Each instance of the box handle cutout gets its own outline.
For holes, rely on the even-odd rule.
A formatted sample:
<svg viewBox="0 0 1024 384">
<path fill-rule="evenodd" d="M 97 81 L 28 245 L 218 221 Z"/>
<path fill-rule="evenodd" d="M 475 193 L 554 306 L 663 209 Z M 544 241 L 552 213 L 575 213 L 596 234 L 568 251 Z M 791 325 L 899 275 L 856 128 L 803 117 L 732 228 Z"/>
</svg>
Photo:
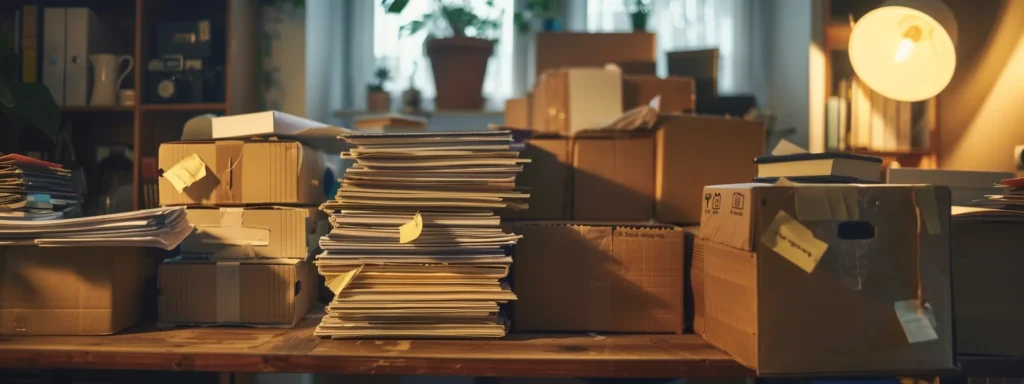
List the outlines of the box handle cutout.
<svg viewBox="0 0 1024 384">
<path fill-rule="evenodd" d="M 837 230 L 838 238 L 845 240 L 862 240 L 873 239 L 875 236 L 875 226 L 869 222 L 861 221 L 848 221 L 839 223 Z"/>
<path fill-rule="evenodd" d="M 296 281 L 294 287 L 294 294 L 296 297 L 299 296 L 300 293 L 302 289 L 301 281 Z"/>
</svg>

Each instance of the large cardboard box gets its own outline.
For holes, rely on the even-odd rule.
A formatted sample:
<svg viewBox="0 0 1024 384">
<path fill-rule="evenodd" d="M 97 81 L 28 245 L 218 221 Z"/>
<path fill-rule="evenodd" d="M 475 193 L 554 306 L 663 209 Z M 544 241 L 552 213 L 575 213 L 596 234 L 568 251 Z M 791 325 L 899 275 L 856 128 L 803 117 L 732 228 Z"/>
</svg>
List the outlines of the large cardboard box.
<svg viewBox="0 0 1024 384">
<path fill-rule="evenodd" d="M 650 135 L 631 136 L 608 138 L 594 137 L 576 138 L 573 150 L 573 219 L 580 220 L 645 221 L 653 218 L 654 198 L 654 137 Z"/>
<path fill-rule="evenodd" d="M 536 73 L 542 73 L 546 70 L 567 67 L 601 67 L 608 63 L 629 62 L 657 62 L 656 35 L 651 33 L 577 33 L 559 32 L 557 33 L 541 33 L 536 36 Z"/>
<path fill-rule="evenodd" d="M 530 163 L 524 165 L 523 171 L 516 179 L 517 187 L 528 187 L 530 195 L 528 202 L 530 208 L 520 211 L 508 210 L 501 213 L 502 218 L 544 220 L 560 220 L 569 218 L 569 190 L 571 186 L 569 182 L 571 169 L 569 160 L 570 140 L 566 138 L 529 138 L 524 141 L 526 147 L 519 156 L 531 159 Z"/>
<path fill-rule="evenodd" d="M 318 205 L 326 200 L 324 196 L 324 162 L 322 154 L 314 149 L 294 141 L 245 141 L 224 140 L 207 142 L 179 142 L 160 144 L 158 164 L 164 175 L 159 181 L 159 200 L 161 205 L 217 205 L 272 204 Z M 184 160 L 194 161 L 197 156 L 204 175 L 185 188 L 180 194 L 167 178 L 167 173 Z M 174 172 L 188 177 L 190 173 Z"/>
<path fill-rule="evenodd" d="M 240 324 L 258 326 L 293 326 L 304 316 L 315 300 L 317 288 L 315 273 L 309 261 L 293 259 L 266 259 L 238 262 L 215 262 L 175 258 L 160 264 L 158 274 L 158 310 L 159 322 L 163 324 Z"/>
<path fill-rule="evenodd" d="M 532 114 L 534 124 L 528 128 L 539 132 L 570 136 L 587 128 L 607 122 L 620 116 L 622 112 L 622 76 L 620 70 L 597 68 L 566 68 L 544 72 L 540 77 L 534 89 Z"/>
<path fill-rule="evenodd" d="M 658 220 L 671 223 L 699 223 L 701 216 L 703 187 L 708 185 L 749 182 L 757 175 L 757 169 L 752 159 L 765 153 L 764 122 L 708 116 L 666 114 L 660 116 L 657 125 L 655 185 L 655 215 Z"/>
<path fill-rule="evenodd" d="M 653 75 L 623 75 L 623 110 L 628 110 L 639 106 L 646 105 L 656 96 L 660 96 L 659 111 L 663 113 L 689 113 L 695 110 L 695 83 L 693 78 L 678 76 L 670 76 L 663 79 Z"/>
<path fill-rule="evenodd" d="M 305 259 L 314 254 L 317 248 L 319 235 L 317 231 L 318 222 L 326 217 L 318 208 L 301 208 L 269 206 L 265 207 L 190 207 L 186 209 L 187 220 L 197 228 L 181 245 L 181 253 L 198 254 L 217 259 L 284 258 Z"/>
<path fill-rule="evenodd" d="M 599 226 L 549 223 L 517 223 L 515 231 L 524 236 L 516 246 L 513 267 L 513 289 L 518 297 L 514 307 L 513 326 L 522 331 L 583 331 L 681 333 L 684 329 L 683 302 L 683 233 L 679 228 L 670 226 L 633 227 L 629 226 Z"/>
<path fill-rule="evenodd" d="M 942 187 L 901 185 L 816 185 L 784 186 L 761 184 L 706 186 L 700 236 L 704 238 L 706 339 L 762 375 L 867 373 L 872 372 L 913 372 L 955 369 L 950 264 L 949 189 Z"/>
<path fill-rule="evenodd" d="M 154 273 L 155 263 L 145 256 L 143 248 L 129 247 L 44 247 L 25 246 L 0 248 L 0 335 L 99 335 L 112 334 L 134 325 L 140 319 L 145 279 Z"/>
<path fill-rule="evenodd" d="M 1024 357 L 1024 332 L 1020 328 L 1024 321 L 1024 308 L 1017 304 L 1024 298 L 1024 258 L 1019 256 L 1024 246 L 1024 224 L 1007 222 L 954 222 L 952 226 L 953 294 L 956 305 L 955 315 L 957 346 L 958 352 L 962 354 Z"/>
<path fill-rule="evenodd" d="M 508 99 L 505 104 L 504 119 L 503 126 L 518 128 L 529 129 L 531 125 L 531 112 L 530 114 L 531 101 L 529 97 L 525 97 L 523 98 L 516 98 Z"/>
</svg>

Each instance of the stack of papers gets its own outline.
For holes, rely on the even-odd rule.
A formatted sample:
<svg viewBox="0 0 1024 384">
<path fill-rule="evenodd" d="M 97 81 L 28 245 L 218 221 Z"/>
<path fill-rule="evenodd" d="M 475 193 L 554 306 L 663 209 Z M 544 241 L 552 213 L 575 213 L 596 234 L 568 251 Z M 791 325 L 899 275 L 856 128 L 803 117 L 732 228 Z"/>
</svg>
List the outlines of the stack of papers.
<svg viewBox="0 0 1024 384">
<path fill-rule="evenodd" d="M 314 334 L 322 337 L 343 338 L 496 338 L 504 336 L 508 326 L 499 312 L 499 305 L 517 297 L 501 279 L 507 276 L 512 260 L 507 251 L 521 236 L 502 232 L 495 208 L 525 208 L 528 194 L 515 190 L 515 178 L 529 160 L 521 159 L 508 131 L 464 133 L 346 134 L 341 137 L 354 148 L 341 156 L 356 163 L 346 172 L 335 200 L 328 201 L 321 207 L 331 215 L 332 231 L 319 242 L 324 253 L 317 257 L 316 265 L 336 297 L 327 308 L 327 313 Z"/>
<path fill-rule="evenodd" d="M 186 219 L 184 207 L 167 207 L 121 213 L 69 219 L 59 219 L 42 221 L 0 220 L 0 245 L 79 246 L 125 246 L 156 247 L 170 250 L 174 248 L 190 234 L 193 228 Z"/>
<path fill-rule="evenodd" d="M 1010 210 L 990 208 L 976 207 L 951 206 L 951 221 L 954 223 L 977 222 L 1024 222 L 1024 211 L 1018 210 Z"/>
<path fill-rule="evenodd" d="M 46 220 L 64 218 L 64 212 L 77 212 L 79 203 L 72 179 L 71 171 L 63 168 L 58 164 L 47 162 L 16 154 L 0 156 L 0 219 L 15 220 Z"/>
<path fill-rule="evenodd" d="M 986 195 L 984 199 L 978 199 L 971 202 L 971 205 L 977 206 L 994 207 L 999 207 L 1007 209 L 1020 210 L 1024 210 L 1024 178 L 1015 178 L 1011 179 L 1004 179 L 1001 184 L 994 185 L 998 188 L 1008 188 L 1008 193 L 1000 195 Z"/>
</svg>

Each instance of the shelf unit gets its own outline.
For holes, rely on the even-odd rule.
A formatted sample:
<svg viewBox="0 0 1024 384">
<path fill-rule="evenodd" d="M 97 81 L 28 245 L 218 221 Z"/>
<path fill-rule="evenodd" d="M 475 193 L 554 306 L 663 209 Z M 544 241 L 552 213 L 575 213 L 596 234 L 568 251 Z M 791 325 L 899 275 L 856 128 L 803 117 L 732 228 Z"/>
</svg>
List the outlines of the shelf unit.
<svg viewBox="0 0 1024 384">
<path fill-rule="evenodd" d="M 15 0 L 0 2 L 0 12 L 12 12 L 25 6 L 38 6 L 40 14 L 45 7 L 89 7 L 99 18 L 121 41 L 122 53 L 131 55 L 135 62 L 131 75 L 126 77 L 122 89 L 134 89 L 138 103 L 133 106 L 101 106 L 61 107 L 63 125 L 71 127 L 75 153 L 79 163 L 83 164 L 91 196 L 95 197 L 93 187 L 101 181 L 95 166 L 96 147 L 113 145 L 131 148 L 135 159 L 132 166 L 133 194 L 133 209 L 144 208 L 141 196 L 141 159 L 157 157 L 160 143 L 179 140 L 185 122 L 196 115 L 211 113 L 226 115 L 255 111 L 258 103 L 255 82 L 259 19 L 259 0 Z M 146 64 L 157 55 L 154 43 L 157 24 L 166 21 L 190 21 L 208 18 L 214 26 L 214 39 L 223 39 L 223 43 L 213 47 L 223 47 L 223 52 L 214 52 L 224 62 L 224 100 L 215 102 L 166 104 L 150 103 L 146 99 Z M 216 31 L 223 31 L 222 36 L 216 36 Z"/>
<path fill-rule="evenodd" d="M 834 73 L 835 68 L 839 65 L 849 65 L 849 63 L 834 62 L 836 53 L 845 53 L 848 49 L 853 22 L 881 4 L 883 0 L 826 0 L 823 7 L 824 13 L 824 24 L 825 78 L 824 82 L 826 96 L 834 96 L 836 92 Z M 936 121 L 928 136 L 929 148 L 925 150 L 897 151 L 879 151 L 864 149 L 850 149 L 845 152 L 881 157 L 883 161 L 883 167 L 888 168 L 891 163 L 896 162 L 903 166 L 927 168 L 937 168 L 939 163 L 938 152 L 940 135 L 939 128 L 940 122 Z"/>
</svg>

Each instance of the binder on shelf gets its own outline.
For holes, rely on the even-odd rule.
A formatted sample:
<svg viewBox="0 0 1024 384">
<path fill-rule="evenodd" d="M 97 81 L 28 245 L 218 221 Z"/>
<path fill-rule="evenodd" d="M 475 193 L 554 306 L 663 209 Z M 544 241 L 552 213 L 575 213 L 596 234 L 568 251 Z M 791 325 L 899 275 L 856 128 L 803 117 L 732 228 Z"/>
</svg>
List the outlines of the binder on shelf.
<svg viewBox="0 0 1024 384">
<path fill-rule="evenodd" d="M 64 106 L 87 106 L 90 92 L 89 76 L 89 55 L 95 53 L 104 53 L 121 54 L 119 41 L 100 21 L 97 15 L 89 9 L 84 7 L 66 8 L 66 32 L 65 65 Z"/>
<path fill-rule="evenodd" d="M 43 25 L 43 52 L 42 79 L 43 83 L 49 90 L 57 105 L 64 106 L 65 102 L 64 94 L 65 86 L 66 19 L 67 13 L 66 8 L 44 8 Z"/>
</svg>

